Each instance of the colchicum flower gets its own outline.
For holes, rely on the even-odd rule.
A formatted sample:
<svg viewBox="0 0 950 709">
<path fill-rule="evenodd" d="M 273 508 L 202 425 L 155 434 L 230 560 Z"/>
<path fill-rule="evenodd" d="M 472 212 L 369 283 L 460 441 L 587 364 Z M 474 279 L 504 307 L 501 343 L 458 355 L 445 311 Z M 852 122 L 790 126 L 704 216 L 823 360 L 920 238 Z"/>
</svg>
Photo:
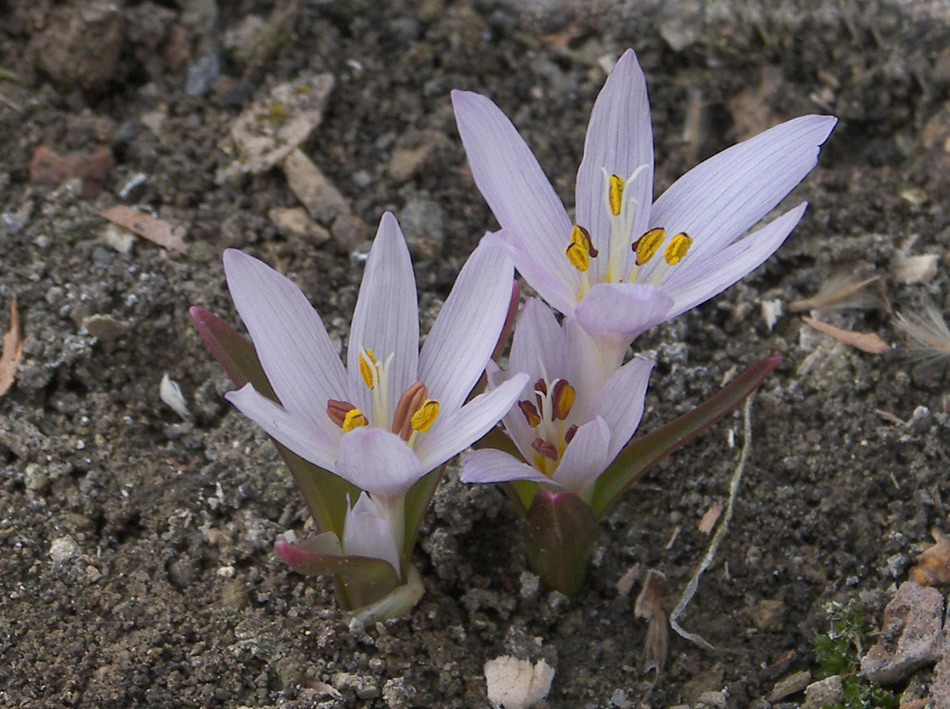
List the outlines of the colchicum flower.
<svg viewBox="0 0 950 709">
<path fill-rule="evenodd" d="M 549 305 L 579 322 L 618 367 L 627 346 L 642 332 L 708 300 L 759 266 L 782 244 L 806 210 L 804 201 L 749 236 L 740 238 L 771 211 L 816 166 L 820 148 L 838 120 L 832 116 L 808 115 L 790 120 L 732 147 L 694 167 L 653 202 L 653 138 L 645 78 L 633 50 L 626 51 L 614 68 L 594 104 L 576 182 L 575 216 L 573 221 L 519 132 L 488 97 L 456 90 L 452 95 L 458 127 L 476 183 L 503 229 L 495 238 L 506 246 L 523 277 Z"/>
<path fill-rule="evenodd" d="M 573 319 L 567 318 L 559 325 L 552 311 L 536 299 L 529 299 L 516 326 L 508 365 L 512 372 L 527 372 L 529 377 L 517 404 L 504 418 L 505 427 L 526 463 L 500 450 L 484 449 L 473 452 L 464 457 L 461 480 L 470 483 L 496 483 L 526 480 L 540 484 L 545 489 L 573 492 L 589 502 L 592 486 L 636 431 L 644 412 L 644 399 L 653 362 L 637 356 L 605 379 L 596 346 L 592 339 Z M 489 363 L 489 380 L 491 387 L 507 386 L 511 381 L 505 373 Z"/>
<path fill-rule="evenodd" d="M 505 254 L 493 248 L 478 247 L 466 263 L 420 351 L 416 286 L 408 249 L 395 218 L 389 212 L 383 216 L 366 265 L 348 340 L 346 368 L 318 315 L 295 284 L 260 261 L 237 250 L 225 251 L 224 262 L 228 286 L 238 311 L 249 332 L 262 367 L 281 404 L 273 402 L 249 384 L 227 395 L 227 399 L 280 443 L 304 459 L 347 480 L 364 492 L 347 511 L 341 552 L 385 559 L 400 573 L 399 562 L 405 551 L 404 495 L 413 484 L 488 432 L 515 402 L 527 379 L 523 375 L 465 403 L 489 360 L 503 326 L 512 295 L 513 269 Z"/>
</svg>

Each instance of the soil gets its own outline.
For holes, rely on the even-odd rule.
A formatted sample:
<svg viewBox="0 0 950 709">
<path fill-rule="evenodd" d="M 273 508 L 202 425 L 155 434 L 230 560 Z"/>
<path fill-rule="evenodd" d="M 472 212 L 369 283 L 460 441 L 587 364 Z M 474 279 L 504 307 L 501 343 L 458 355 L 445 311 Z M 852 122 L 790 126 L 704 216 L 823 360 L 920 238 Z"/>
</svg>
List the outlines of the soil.
<svg viewBox="0 0 950 709">
<path fill-rule="evenodd" d="M 0 30 L 0 328 L 15 297 L 23 320 L 24 350 L 13 388 L 0 399 L 0 704 L 11 706 L 486 707 L 483 664 L 501 654 L 546 661 L 557 670 L 547 707 L 774 706 L 766 699 L 781 677 L 815 667 L 813 640 L 828 629 L 828 601 L 859 601 L 871 627 L 936 526 L 947 530 L 950 399 L 939 368 L 914 372 L 890 311 L 914 312 L 923 296 L 947 309 L 950 156 L 950 13 L 942 2 L 690 1 L 596 2 L 269 0 L 92 3 L 6 0 Z M 513 118 L 569 204 L 590 106 L 605 77 L 599 59 L 615 59 L 627 46 L 636 48 L 650 84 L 660 190 L 697 161 L 775 123 L 808 112 L 834 113 L 841 119 L 816 169 L 793 196 L 812 205 L 790 240 L 764 267 L 720 297 L 637 341 L 658 360 L 641 431 L 650 431 L 702 401 L 739 369 L 774 353 L 785 358 L 753 402 L 753 450 L 729 533 L 682 623 L 720 649 L 711 653 L 672 635 L 669 663 L 655 685 L 642 666 L 646 628 L 616 584 L 635 563 L 665 572 L 671 608 L 710 543 L 697 524 L 708 508 L 725 500 L 741 442 L 741 417 L 734 414 L 653 471 L 605 520 L 588 585 L 575 599 L 545 591 L 526 568 L 514 514 L 500 489 L 463 487 L 452 467 L 428 514 L 414 558 L 427 592 L 408 618 L 364 628 L 335 607 L 330 581 L 299 576 L 276 560 L 272 545 L 287 529 L 305 535 L 313 525 L 270 441 L 221 399 L 230 384 L 199 338 L 186 312 L 195 303 L 239 324 L 223 283 L 221 251 L 239 246 L 285 271 L 311 297 L 334 336 L 344 336 L 361 276 L 365 245 L 350 253 L 344 235 L 275 225 L 270 209 L 299 206 L 280 168 L 217 183 L 215 173 L 232 162 L 228 132 L 244 106 L 297 77 L 330 72 L 336 80 L 320 124 L 300 147 L 344 197 L 365 241 L 385 209 L 399 216 L 412 243 L 424 319 L 436 311 L 466 255 L 493 221 L 468 172 L 447 96 L 453 87 L 486 92 Z M 814 333 L 787 307 L 840 274 L 877 277 L 885 305 L 817 314 L 838 326 L 878 334 L 895 346 L 889 354 L 871 355 Z M 186 230 L 187 254 L 115 235 L 96 211 L 126 203 Z M 85 180 L 45 185 L 30 163 L 39 148 L 72 158 Z M 895 268 L 907 255 L 937 254 L 937 275 L 913 284 Z M 180 385 L 192 417 L 184 420 L 158 396 L 164 373 Z M 776 302 L 785 310 L 770 329 L 762 307 Z"/>
</svg>

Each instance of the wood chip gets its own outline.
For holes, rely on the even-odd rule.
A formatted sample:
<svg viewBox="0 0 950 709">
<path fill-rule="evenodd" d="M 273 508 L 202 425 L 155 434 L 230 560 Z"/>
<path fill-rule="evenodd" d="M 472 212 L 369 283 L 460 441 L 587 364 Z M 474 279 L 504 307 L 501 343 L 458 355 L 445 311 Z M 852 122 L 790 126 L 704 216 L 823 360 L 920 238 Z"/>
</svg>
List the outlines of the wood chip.
<svg viewBox="0 0 950 709">
<path fill-rule="evenodd" d="M 861 333 L 842 329 L 803 315 L 804 322 L 813 328 L 843 343 L 872 354 L 883 354 L 889 352 L 891 348 L 882 338 L 875 333 Z"/>
<path fill-rule="evenodd" d="M 22 356 L 22 340 L 17 300 L 15 299 L 11 302 L 10 328 L 3 338 L 2 354 L 0 354 L 0 396 L 6 394 L 12 386 L 16 372 L 18 364 Z"/>
<path fill-rule="evenodd" d="M 715 526 L 723 510 L 723 504 L 715 504 L 705 512 L 699 524 L 699 531 L 707 535 L 711 533 Z"/>
<path fill-rule="evenodd" d="M 125 205 L 118 205 L 98 212 L 98 215 L 144 238 L 165 248 L 186 254 L 187 246 L 182 240 L 187 230 L 183 227 L 172 228 L 167 222 L 143 213 Z"/>
</svg>

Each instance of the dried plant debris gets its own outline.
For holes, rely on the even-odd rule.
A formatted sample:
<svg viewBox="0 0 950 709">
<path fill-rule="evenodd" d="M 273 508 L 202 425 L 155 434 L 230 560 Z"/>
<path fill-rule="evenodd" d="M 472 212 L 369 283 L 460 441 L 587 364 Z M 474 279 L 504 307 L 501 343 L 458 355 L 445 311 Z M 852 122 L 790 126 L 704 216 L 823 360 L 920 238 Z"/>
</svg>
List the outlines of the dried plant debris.
<svg viewBox="0 0 950 709">
<path fill-rule="evenodd" d="M 530 661 L 517 659 L 511 656 L 501 656 L 487 662 L 484 667 L 489 702 L 495 707 L 506 709 L 526 709 L 545 699 L 550 690 L 555 671 L 542 659 L 532 666 Z"/>
<path fill-rule="evenodd" d="M 875 333 L 863 333 L 842 329 L 803 315 L 803 321 L 811 327 L 843 343 L 872 354 L 883 354 L 891 350 L 890 345 Z"/>
<path fill-rule="evenodd" d="M 909 360 L 916 363 L 915 369 L 922 369 L 945 366 L 950 359 L 950 331 L 941 312 L 931 301 L 925 301 L 917 311 L 910 311 L 897 314 L 895 324 L 903 336 L 907 345 L 907 356 Z"/>
<path fill-rule="evenodd" d="M 910 571 L 910 578 L 921 586 L 934 586 L 950 584 L 950 540 L 941 530 L 934 528 L 932 534 L 936 543 L 930 547 L 918 556 L 917 563 Z"/>
<path fill-rule="evenodd" d="M 0 353 L 0 396 L 6 394 L 12 386 L 15 376 L 18 364 L 22 356 L 23 347 L 17 300 L 15 299 L 11 302 L 10 323 L 9 330 L 3 337 L 2 355 Z"/>
<path fill-rule="evenodd" d="M 130 207 L 122 205 L 118 205 L 98 212 L 99 216 L 167 249 L 183 253 L 187 252 L 187 246 L 183 240 L 186 231 L 184 227 L 172 227 L 165 221 L 138 211 Z"/>
<path fill-rule="evenodd" d="M 669 638 L 667 616 L 662 606 L 662 601 L 666 586 L 666 576 L 653 568 L 647 572 L 643 587 L 634 605 L 634 617 L 649 622 L 644 651 L 644 658 L 645 672 L 655 668 L 657 676 L 663 671 L 668 654 Z"/>
<path fill-rule="evenodd" d="M 180 417 L 186 421 L 190 421 L 194 418 L 188 409 L 186 400 L 178 384 L 170 378 L 166 372 L 161 379 L 159 392 L 161 400 L 176 412 Z"/>
<path fill-rule="evenodd" d="M 937 272 L 939 258 L 937 254 L 927 254 L 911 256 L 898 252 L 890 266 L 895 279 L 902 284 L 926 283 L 933 279 Z"/>
<path fill-rule="evenodd" d="M 853 276 L 844 275 L 834 277 L 825 282 L 814 296 L 789 303 L 789 312 L 800 312 L 814 310 L 860 309 L 865 310 L 874 309 L 880 305 L 880 297 L 876 294 L 868 293 L 866 289 L 871 285 L 879 281 L 879 276 L 874 276 L 861 280 L 856 280 Z"/>
</svg>

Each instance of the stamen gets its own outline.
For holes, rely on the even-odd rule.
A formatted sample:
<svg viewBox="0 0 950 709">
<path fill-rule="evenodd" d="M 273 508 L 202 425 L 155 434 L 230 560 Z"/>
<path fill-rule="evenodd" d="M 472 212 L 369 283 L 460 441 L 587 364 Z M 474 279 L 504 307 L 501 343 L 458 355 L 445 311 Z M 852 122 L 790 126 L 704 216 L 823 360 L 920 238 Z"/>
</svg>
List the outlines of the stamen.
<svg viewBox="0 0 950 709">
<path fill-rule="evenodd" d="M 334 423 L 342 428 L 344 424 L 346 416 L 349 412 L 356 408 L 348 402 L 329 399 L 327 405 L 327 413 L 329 417 Z"/>
<path fill-rule="evenodd" d="M 532 403 L 526 400 L 524 400 L 517 403 L 530 426 L 534 428 L 538 427 L 541 423 L 541 419 L 536 406 Z"/>
<path fill-rule="evenodd" d="M 576 393 L 574 389 L 566 380 L 560 379 L 554 386 L 552 397 L 552 420 L 562 420 L 566 419 L 576 400 Z"/>
<path fill-rule="evenodd" d="M 537 393 L 544 395 L 548 394 L 547 383 L 544 378 L 539 378 L 534 385 L 533 389 Z"/>
<path fill-rule="evenodd" d="M 569 428 L 565 434 L 565 441 L 568 445 L 572 441 L 579 427 L 575 424 Z"/>
<path fill-rule="evenodd" d="M 348 433 L 357 428 L 368 426 L 368 421 L 365 415 L 357 408 L 353 408 L 345 414 L 344 420 L 342 426 L 344 433 Z"/>
<path fill-rule="evenodd" d="M 573 228 L 569 245 L 565 248 L 565 254 L 570 264 L 582 273 L 586 273 L 590 267 L 590 258 L 598 256 L 598 252 L 594 247 L 589 233 L 585 228 L 575 225 Z"/>
<path fill-rule="evenodd" d="M 556 447 L 552 444 L 537 437 L 530 446 L 543 457 L 553 461 L 558 461 L 558 455 Z"/>
<path fill-rule="evenodd" d="M 648 263 L 657 253 L 665 238 L 665 228 L 652 228 L 643 234 L 637 241 L 632 244 L 632 248 L 636 255 L 636 266 L 642 266 Z"/>
<path fill-rule="evenodd" d="M 366 349 L 361 352 L 358 357 L 360 373 L 362 378 L 367 387 L 372 391 L 375 387 L 376 378 L 372 375 L 376 369 L 378 362 L 376 357 L 372 350 Z"/>
<path fill-rule="evenodd" d="M 625 179 L 615 174 L 609 177 L 608 200 L 611 213 L 615 216 L 620 216 L 623 204 L 623 197 L 626 184 Z"/>
<path fill-rule="evenodd" d="M 690 248 L 693 243 L 693 239 L 683 232 L 675 235 L 665 250 L 664 257 L 667 263 L 671 266 L 675 266 L 681 262 L 686 256 Z"/>
<path fill-rule="evenodd" d="M 411 425 L 414 432 L 425 433 L 429 431 L 434 424 L 439 414 L 440 408 L 439 400 L 427 399 L 418 410 L 411 418 Z"/>
<path fill-rule="evenodd" d="M 392 432 L 407 441 L 411 434 L 411 418 L 420 408 L 428 397 L 428 389 L 420 382 L 416 382 L 407 389 L 399 399 L 393 419 Z"/>
</svg>

